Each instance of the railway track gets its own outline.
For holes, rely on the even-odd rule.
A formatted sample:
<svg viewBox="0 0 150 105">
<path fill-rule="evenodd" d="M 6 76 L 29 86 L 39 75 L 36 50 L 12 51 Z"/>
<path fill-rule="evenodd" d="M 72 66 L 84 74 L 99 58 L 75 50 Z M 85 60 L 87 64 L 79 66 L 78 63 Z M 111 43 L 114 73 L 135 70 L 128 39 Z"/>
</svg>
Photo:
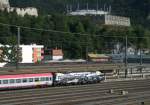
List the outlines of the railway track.
<svg viewBox="0 0 150 105">
<path fill-rule="evenodd" d="M 44 65 L 28 66 L 19 66 L 19 69 L 21 70 L 16 71 L 16 67 L 15 66 L 11 67 L 6 67 L 0 68 L 0 72 L 1 76 L 3 74 L 14 74 L 19 73 L 30 72 L 34 73 L 32 72 L 57 72 L 55 71 L 63 72 L 78 71 L 89 71 L 104 70 L 111 70 L 120 68 L 122 64 L 101 64 L 97 63 L 99 64 L 68 64 L 64 65 L 60 64 L 59 66 L 59 64 L 55 65 Z M 16 72 L 13 72 L 14 71 Z"/>
<path fill-rule="evenodd" d="M 105 99 L 100 101 L 100 100 L 93 102 L 89 102 L 91 103 L 86 104 L 82 103 L 83 104 L 77 104 L 80 105 L 88 105 L 88 104 L 91 105 L 140 105 L 140 102 L 144 101 L 142 100 L 146 101 L 147 99 L 147 102 L 150 98 L 150 92 L 144 93 L 146 92 L 140 92 L 136 93 L 131 93 L 130 95 L 124 96 L 120 96 L 119 98 L 113 97 L 110 98 L 112 99 L 106 99 L 108 100 Z M 145 95 L 142 95 L 143 94 Z"/>
<path fill-rule="evenodd" d="M 134 103 L 138 100 L 137 99 L 142 101 L 143 100 L 150 99 L 150 86 L 149 84 L 150 80 L 139 80 L 135 81 L 131 81 L 113 82 L 107 82 L 97 84 L 93 84 L 76 86 L 71 86 L 53 87 L 37 89 L 17 90 L 7 91 L 0 91 L 0 105 L 116 105 L 122 103 Z M 121 90 L 124 90 L 130 92 L 126 95 L 122 95 L 121 93 Z M 111 89 L 112 89 L 116 92 L 110 94 L 110 93 L 107 92 Z"/>
<path fill-rule="evenodd" d="M 44 92 L 49 92 L 53 93 L 54 92 L 55 94 L 61 92 L 67 92 L 76 91 L 81 92 L 79 91 L 84 91 L 85 88 L 87 92 L 87 90 L 90 91 L 94 89 L 95 91 L 95 88 L 100 88 L 100 90 L 105 90 L 106 88 L 105 84 L 106 85 L 107 83 L 107 87 L 110 87 L 106 89 L 112 89 L 123 88 L 121 89 L 125 88 L 129 88 L 134 86 L 138 86 L 139 82 L 141 86 L 142 85 L 146 83 L 142 81 L 144 80 L 140 80 L 136 81 L 134 80 L 132 81 L 129 82 L 133 82 L 135 83 L 132 83 L 132 86 L 127 85 L 130 83 L 128 82 L 130 81 L 123 81 L 123 86 L 121 81 L 119 82 L 111 82 L 105 83 L 107 82 L 96 84 L 81 85 L 67 86 L 54 87 L 44 88 L 41 89 L 41 88 L 34 89 L 20 90 L 4 91 L 2 91 L 0 92 L 0 96 L 3 95 L 3 96 L 6 95 L 11 95 L 13 93 L 17 94 L 15 95 L 20 95 L 26 93 L 30 94 L 34 91 L 36 91 L 36 93 L 40 93 L 41 95 L 41 92 L 46 91 Z M 137 83 L 138 81 L 138 85 Z M 149 85 L 148 83 L 147 85 Z"/>
<path fill-rule="evenodd" d="M 25 93 L 29 92 L 29 93 L 34 91 L 38 92 L 47 91 L 60 91 L 58 90 L 62 91 L 66 91 L 67 90 L 68 92 L 68 88 L 71 90 L 75 89 L 79 89 L 82 90 L 86 88 L 87 89 L 91 89 L 91 87 L 96 87 L 94 88 L 100 87 L 105 89 L 106 87 L 105 85 L 109 86 L 112 90 L 113 86 L 114 88 L 117 87 L 117 89 L 120 85 L 121 87 L 130 86 L 127 84 L 132 83 L 132 85 L 137 85 L 137 83 L 141 85 L 146 83 L 149 81 L 150 81 L 150 79 L 145 80 L 147 81 L 141 80 L 136 80 L 138 81 L 132 80 L 128 81 L 124 81 L 104 82 L 96 84 L 92 84 L 80 85 L 64 86 L 60 86 L 45 88 L 41 88 L 43 89 L 39 88 L 28 89 L 26 90 L 27 89 L 18 90 L 4 91 L 0 91 L 0 95 L 7 94 L 5 93 L 9 94 L 13 93 L 17 93 L 22 94 L 20 93 L 27 92 Z"/>
</svg>

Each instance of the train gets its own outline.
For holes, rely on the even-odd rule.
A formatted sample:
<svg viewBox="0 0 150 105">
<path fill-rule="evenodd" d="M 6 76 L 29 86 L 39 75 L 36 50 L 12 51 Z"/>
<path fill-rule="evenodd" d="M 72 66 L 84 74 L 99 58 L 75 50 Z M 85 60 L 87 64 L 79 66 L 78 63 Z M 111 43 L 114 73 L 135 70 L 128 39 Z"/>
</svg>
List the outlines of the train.
<svg viewBox="0 0 150 105">
<path fill-rule="evenodd" d="M 96 83 L 100 82 L 104 80 L 104 75 L 102 75 L 102 73 L 98 71 L 94 72 L 83 72 L 59 73 L 50 72 L 48 73 L 28 74 L 24 74 L 6 75 L 0 75 L 0 90 L 11 89 L 29 88 L 42 87 L 55 86 L 70 85 L 85 84 L 92 83 Z"/>
</svg>

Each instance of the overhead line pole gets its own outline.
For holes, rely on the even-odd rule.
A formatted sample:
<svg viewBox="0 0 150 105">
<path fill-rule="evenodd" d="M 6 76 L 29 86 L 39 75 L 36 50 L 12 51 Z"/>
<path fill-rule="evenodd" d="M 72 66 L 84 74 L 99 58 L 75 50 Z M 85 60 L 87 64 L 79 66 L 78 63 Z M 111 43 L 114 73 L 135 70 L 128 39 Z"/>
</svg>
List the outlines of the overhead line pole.
<svg viewBox="0 0 150 105">
<path fill-rule="evenodd" d="M 17 27 L 17 52 L 16 65 L 16 70 L 20 69 L 19 68 L 19 53 L 20 41 L 20 27 Z"/>
<path fill-rule="evenodd" d="M 142 50 L 140 46 L 140 64 L 141 66 L 143 62 L 142 61 Z"/>
<path fill-rule="evenodd" d="M 142 73 L 142 62 L 143 64 L 142 57 L 142 48 L 141 50 L 142 47 L 140 45 L 140 73 Z"/>
<path fill-rule="evenodd" d="M 128 38 L 126 34 L 125 41 L 125 77 L 126 79 L 128 74 L 127 63 L 128 63 L 127 58 L 127 50 L 128 44 L 127 46 L 128 42 Z"/>
</svg>

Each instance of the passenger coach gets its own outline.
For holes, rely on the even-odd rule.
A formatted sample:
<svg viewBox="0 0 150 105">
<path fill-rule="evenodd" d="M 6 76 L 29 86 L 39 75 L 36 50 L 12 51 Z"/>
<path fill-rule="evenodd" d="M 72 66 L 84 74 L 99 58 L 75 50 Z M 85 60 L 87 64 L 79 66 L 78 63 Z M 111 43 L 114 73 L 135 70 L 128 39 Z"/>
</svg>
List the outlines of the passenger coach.
<svg viewBox="0 0 150 105">
<path fill-rule="evenodd" d="M 43 86 L 51 86 L 53 83 L 53 74 L 51 73 L 41 73 L 39 74 L 25 74 L 9 75 L 0 75 L 0 89 L 5 89 L 20 88 L 30 87 Z"/>
</svg>

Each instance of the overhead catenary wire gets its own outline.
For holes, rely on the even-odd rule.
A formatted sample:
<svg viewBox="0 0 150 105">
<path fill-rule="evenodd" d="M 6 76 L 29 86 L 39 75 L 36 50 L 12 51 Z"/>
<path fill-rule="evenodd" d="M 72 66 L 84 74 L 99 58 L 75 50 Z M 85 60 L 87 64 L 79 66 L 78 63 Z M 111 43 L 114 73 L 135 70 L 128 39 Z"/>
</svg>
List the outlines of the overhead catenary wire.
<svg viewBox="0 0 150 105">
<path fill-rule="evenodd" d="M 82 35 L 82 36 L 85 35 L 83 36 L 91 35 L 105 37 L 110 37 L 110 36 L 100 35 L 89 34 L 77 33 L 69 32 L 63 31 L 53 30 L 49 29 L 35 28 L 27 27 L 18 25 L 14 25 L 2 23 L 0 23 L 0 25 L 9 26 L 15 27 L 19 27 L 25 29 L 35 30 L 40 31 L 52 32 L 64 34 L 69 34 Z M 121 36 L 111 36 L 112 37 L 123 37 Z"/>
<path fill-rule="evenodd" d="M 9 24 L 4 23 L 0 23 L 0 25 L 11 27 L 15 27 L 18 28 L 19 27 L 25 29 L 33 30 L 40 31 L 51 32 L 58 33 L 62 33 L 59 35 L 64 34 L 68 35 L 67 34 L 69 35 L 70 34 L 84 36 L 88 36 L 92 35 L 96 37 L 102 37 L 115 38 L 126 38 L 126 34 L 125 36 L 114 35 L 116 36 L 112 35 L 114 36 L 103 35 L 93 34 L 77 33 L 64 31 L 61 31 L 49 29 L 37 28 L 27 27 L 19 25 Z M 128 38 L 150 38 L 150 37 L 146 36 L 148 37 L 139 37 L 135 36 L 137 37 L 133 36 L 135 37 L 131 36 L 128 36 Z"/>
</svg>

